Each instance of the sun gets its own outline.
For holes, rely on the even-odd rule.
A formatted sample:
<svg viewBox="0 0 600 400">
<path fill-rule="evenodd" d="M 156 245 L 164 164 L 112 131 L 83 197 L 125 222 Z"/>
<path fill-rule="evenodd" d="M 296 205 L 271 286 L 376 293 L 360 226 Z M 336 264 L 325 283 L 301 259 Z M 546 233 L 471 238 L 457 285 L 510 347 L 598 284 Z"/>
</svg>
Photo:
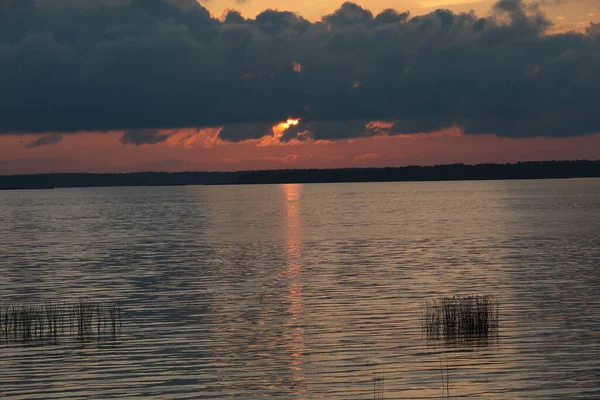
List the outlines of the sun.
<svg viewBox="0 0 600 400">
<path fill-rule="evenodd" d="M 297 126 L 300 122 L 300 118 L 291 118 L 291 117 L 286 120 L 287 121 L 281 122 L 273 126 L 274 131 L 282 133 L 288 129 L 293 126 Z"/>
<path fill-rule="evenodd" d="M 286 125 L 285 126 L 285 130 L 286 129 L 292 126 L 296 126 L 299 124 L 300 120 L 301 119 L 292 118 L 288 118 L 286 122 L 282 124 Z"/>
<path fill-rule="evenodd" d="M 283 137 L 286 130 L 293 126 L 298 126 L 300 122 L 300 118 L 295 118 L 289 117 L 286 121 L 275 124 L 272 128 L 272 136 L 266 136 L 262 138 L 260 142 L 260 146 L 276 145 L 281 143 L 281 138 Z"/>
</svg>

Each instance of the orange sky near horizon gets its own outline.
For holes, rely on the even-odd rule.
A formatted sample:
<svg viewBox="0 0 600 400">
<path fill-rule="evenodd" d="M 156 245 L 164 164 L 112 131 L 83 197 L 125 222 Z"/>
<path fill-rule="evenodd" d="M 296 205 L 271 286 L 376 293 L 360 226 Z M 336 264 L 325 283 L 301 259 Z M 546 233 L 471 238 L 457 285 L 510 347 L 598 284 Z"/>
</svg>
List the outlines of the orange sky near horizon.
<svg viewBox="0 0 600 400">
<path fill-rule="evenodd" d="M 275 9 L 295 12 L 312 21 L 319 20 L 323 16 L 331 13 L 341 5 L 343 0 L 328 0 L 324 1 L 304 0 L 284 0 L 276 2 L 272 0 L 200 0 L 199 2 L 210 11 L 213 16 L 220 17 L 226 11 L 232 9 L 239 10 L 246 18 L 252 18 L 266 9 Z M 354 2 L 374 13 L 378 13 L 386 8 L 392 8 L 402 12 L 408 10 L 413 15 L 419 15 L 431 12 L 439 8 L 449 9 L 455 12 L 468 12 L 472 10 L 479 16 L 487 16 L 496 0 L 398 0 L 394 1 L 384 0 L 359 0 Z M 600 1 L 596 0 L 538 0 L 542 5 L 543 10 L 555 25 L 554 29 L 559 31 L 570 30 L 582 30 L 591 22 L 600 22 Z"/>
<path fill-rule="evenodd" d="M 125 145 L 120 142 L 121 132 L 100 133 L 82 133 L 66 135 L 60 143 L 23 150 L 23 144 L 35 139 L 39 135 L 0 136 L 0 174 L 40 173 L 49 172 L 90 172 L 187 171 L 191 170 L 228 171 L 264 169 L 374 167 L 458 163 L 513 162 L 522 161 L 580 159 L 597 159 L 600 146 L 600 134 L 568 138 L 536 138 L 514 139 L 488 135 L 462 135 L 458 129 L 451 129 L 435 133 L 376 137 L 334 141 L 308 141 L 283 145 L 265 145 L 264 140 L 249 140 L 237 143 L 229 143 L 216 140 L 217 129 L 177 130 L 166 142 L 150 145 Z"/>
</svg>

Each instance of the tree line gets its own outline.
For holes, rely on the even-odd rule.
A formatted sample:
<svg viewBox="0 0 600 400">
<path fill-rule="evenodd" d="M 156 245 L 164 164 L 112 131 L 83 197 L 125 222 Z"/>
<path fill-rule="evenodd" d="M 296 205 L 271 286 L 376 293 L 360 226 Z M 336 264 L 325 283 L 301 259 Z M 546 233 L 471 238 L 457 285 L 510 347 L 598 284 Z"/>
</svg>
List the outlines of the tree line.
<svg viewBox="0 0 600 400">
<path fill-rule="evenodd" d="M 572 161 L 557 161 L 523 162 L 503 164 L 480 164 L 474 165 L 458 164 L 377 168 L 304 169 L 289 169 L 231 172 L 208 172 L 204 171 L 188 172 L 92 173 L 58 173 L 19 175 L 0 175 L 0 189 L 42 189 L 76 187 L 143 186 L 243 184 L 317 183 L 350 182 L 432 181 L 468 180 L 533 179 L 581 178 L 592 177 L 600 177 L 600 161 L 576 160 Z"/>
</svg>

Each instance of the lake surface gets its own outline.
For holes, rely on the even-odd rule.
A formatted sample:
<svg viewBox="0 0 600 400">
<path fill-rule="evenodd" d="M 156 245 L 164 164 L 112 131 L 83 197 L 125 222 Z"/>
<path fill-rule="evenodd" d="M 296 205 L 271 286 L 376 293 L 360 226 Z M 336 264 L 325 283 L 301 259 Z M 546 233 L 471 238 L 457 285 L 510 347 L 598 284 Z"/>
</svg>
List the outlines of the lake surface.
<svg viewBox="0 0 600 400">
<path fill-rule="evenodd" d="M 0 349 L 0 397 L 19 399 L 103 398 L 294 399 L 373 399 L 373 375 L 384 378 L 385 399 L 441 398 L 442 394 L 441 370 L 447 369 L 451 398 L 527 399 L 600 398 L 600 179 L 574 180 L 327 184 L 252 186 L 99 188 L 0 192 L 0 302 L 78 299 L 121 299 L 124 307 L 123 332 L 116 342 L 80 346 L 65 344 L 42 346 L 3 345 Z M 499 299 L 500 335 L 486 346 L 449 346 L 424 339 L 419 318 L 425 300 L 451 294 L 492 294 Z"/>
</svg>

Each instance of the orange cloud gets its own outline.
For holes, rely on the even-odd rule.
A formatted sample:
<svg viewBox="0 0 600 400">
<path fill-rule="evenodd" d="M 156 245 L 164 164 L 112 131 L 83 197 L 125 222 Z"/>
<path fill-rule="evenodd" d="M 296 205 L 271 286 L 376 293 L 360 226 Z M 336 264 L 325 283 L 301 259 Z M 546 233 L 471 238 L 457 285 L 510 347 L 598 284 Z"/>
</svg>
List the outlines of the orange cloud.
<svg viewBox="0 0 600 400">
<path fill-rule="evenodd" d="M 277 124 L 272 127 L 272 136 L 265 136 L 259 140 L 257 146 L 275 146 L 289 144 L 281 141 L 281 139 L 286 131 L 292 126 L 296 126 L 300 123 L 300 119 L 294 118 L 288 118 L 287 121 L 281 122 Z"/>
<path fill-rule="evenodd" d="M 358 161 L 369 160 L 375 160 L 380 159 L 384 157 L 384 155 L 380 153 L 365 153 L 367 154 L 359 155 L 354 157 L 354 160 Z"/>
<path fill-rule="evenodd" d="M 194 148 L 200 146 L 206 148 L 211 148 L 218 144 L 224 144 L 224 142 L 220 140 L 218 136 L 222 128 L 216 128 L 188 129 L 176 130 L 165 143 L 171 146 L 182 146 L 186 148 Z"/>
</svg>

